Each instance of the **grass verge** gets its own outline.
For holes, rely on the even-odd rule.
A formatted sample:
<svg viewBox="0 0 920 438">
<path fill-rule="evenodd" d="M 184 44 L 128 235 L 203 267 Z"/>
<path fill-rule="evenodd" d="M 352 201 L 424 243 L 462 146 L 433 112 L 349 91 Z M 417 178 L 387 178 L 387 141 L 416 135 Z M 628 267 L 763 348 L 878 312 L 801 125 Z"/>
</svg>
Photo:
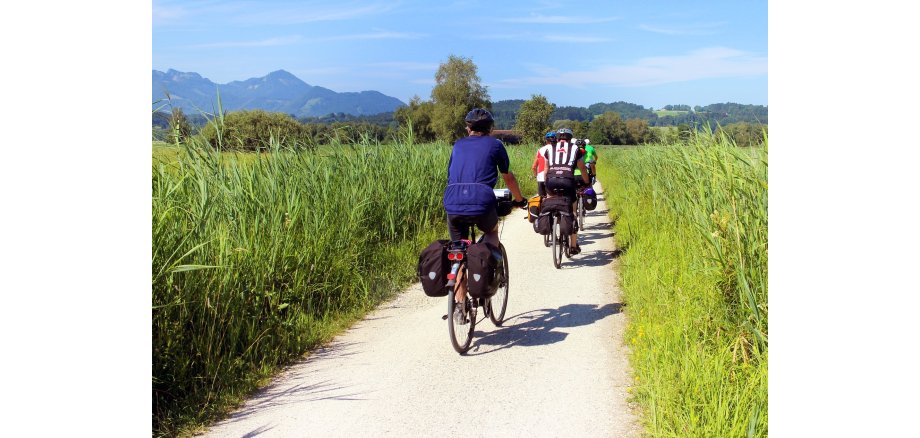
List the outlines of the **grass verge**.
<svg viewBox="0 0 920 438">
<path fill-rule="evenodd" d="M 651 436 L 767 436 L 767 364 L 768 360 L 767 291 L 767 148 L 751 149 L 736 147 L 730 139 L 703 134 L 685 144 L 602 150 L 598 171 L 617 232 L 617 244 L 622 251 L 620 279 L 630 321 L 626 336 L 635 377 L 633 397 L 643 408 L 645 429 Z"/>
</svg>

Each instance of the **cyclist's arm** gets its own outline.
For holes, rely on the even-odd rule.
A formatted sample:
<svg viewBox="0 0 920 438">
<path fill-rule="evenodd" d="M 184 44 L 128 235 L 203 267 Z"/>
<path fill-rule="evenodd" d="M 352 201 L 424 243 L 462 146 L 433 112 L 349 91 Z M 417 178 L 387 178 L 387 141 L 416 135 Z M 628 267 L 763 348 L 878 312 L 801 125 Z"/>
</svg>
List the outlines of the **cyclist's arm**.
<svg viewBox="0 0 920 438">
<path fill-rule="evenodd" d="M 581 172 L 581 177 L 585 184 L 589 184 L 590 186 L 590 181 L 588 177 L 588 172 L 583 158 L 581 158 L 577 161 L 577 165 Z"/>
<path fill-rule="evenodd" d="M 536 155 L 533 162 L 532 167 L 532 172 L 534 176 L 536 176 L 538 172 L 537 171 L 538 169 L 539 155 Z"/>
<path fill-rule="evenodd" d="M 511 191 L 515 202 L 520 202 L 524 200 L 514 174 L 510 171 L 507 173 L 501 173 L 503 179 L 506 185 Z"/>
</svg>

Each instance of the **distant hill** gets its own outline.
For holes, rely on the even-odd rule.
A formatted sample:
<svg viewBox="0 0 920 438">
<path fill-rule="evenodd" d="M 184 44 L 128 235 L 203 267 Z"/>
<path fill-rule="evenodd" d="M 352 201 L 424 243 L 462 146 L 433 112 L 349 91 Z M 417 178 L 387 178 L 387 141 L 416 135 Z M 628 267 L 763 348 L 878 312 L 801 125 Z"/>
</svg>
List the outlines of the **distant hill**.
<svg viewBox="0 0 920 438">
<path fill-rule="evenodd" d="M 375 91 L 347 92 L 337 92 L 318 86 L 311 86 L 285 70 L 277 70 L 262 77 L 230 82 L 226 84 L 217 84 L 193 72 L 181 72 L 171 69 L 166 72 L 153 70 L 152 91 L 152 103 L 161 100 L 169 93 L 173 107 L 181 107 L 186 114 L 197 114 L 201 111 L 212 112 L 216 109 L 218 90 L 223 111 L 263 109 L 267 111 L 288 113 L 300 117 L 317 117 L 335 113 L 358 115 L 368 115 L 390 112 L 405 104 L 398 99 Z"/>
</svg>

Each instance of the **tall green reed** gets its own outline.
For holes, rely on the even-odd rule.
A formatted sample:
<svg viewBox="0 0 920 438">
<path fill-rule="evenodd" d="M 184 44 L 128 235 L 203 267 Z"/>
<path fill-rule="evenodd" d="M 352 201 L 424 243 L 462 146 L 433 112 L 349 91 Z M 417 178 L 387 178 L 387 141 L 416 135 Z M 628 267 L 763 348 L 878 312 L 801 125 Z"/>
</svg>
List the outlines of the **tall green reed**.
<svg viewBox="0 0 920 438">
<path fill-rule="evenodd" d="M 701 134 L 687 143 L 602 151 L 599 172 L 617 228 L 617 241 L 621 249 L 621 280 L 630 320 L 628 334 L 636 380 L 635 395 L 645 408 L 648 430 L 655 436 L 713 436 L 766 435 L 766 378 L 768 342 L 767 307 L 767 148 L 749 149 L 736 147 L 730 138 Z"/>
<path fill-rule="evenodd" d="M 309 150 L 294 150 L 271 139 L 268 154 L 220 152 L 194 140 L 181 149 L 154 154 L 152 182 L 153 420 L 155 434 L 169 435 L 218 415 L 280 366 L 333 335 L 339 329 L 412 280 L 418 251 L 432 239 L 446 237 L 445 216 L 441 205 L 450 147 L 442 143 L 416 145 L 410 142 L 382 145 L 367 139 L 357 144 L 338 143 Z M 529 169 L 530 162 L 514 156 L 531 152 L 509 148 L 515 173 Z M 529 188 L 526 174 L 518 179 Z"/>
</svg>

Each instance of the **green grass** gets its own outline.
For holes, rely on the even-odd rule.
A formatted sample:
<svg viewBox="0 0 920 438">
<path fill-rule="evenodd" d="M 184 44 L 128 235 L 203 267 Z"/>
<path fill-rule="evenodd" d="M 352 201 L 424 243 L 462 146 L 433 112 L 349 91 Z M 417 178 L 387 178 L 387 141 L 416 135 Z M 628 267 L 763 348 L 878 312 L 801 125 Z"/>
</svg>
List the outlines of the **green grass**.
<svg viewBox="0 0 920 438">
<path fill-rule="evenodd" d="M 659 117 L 668 116 L 675 116 L 687 114 L 689 111 L 664 110 L 656 110 L 655 112 Z"/>
<path fill-rule="evenodd" d="M 616 227 L 617 244 L 622 250 L 620 276 L 629 322 L 627 336 L 635 378 L 633 397 L 643 408 L 646 432 L 653 436 L 767 436 L 767 150 L 736 148 L 729 139 L 700 135 L 686 145 L 662 145 L 623 149 L 603 148 L 598 171 Z"/>
<path fill-rule="evenodd" d="M 272 153 L 219 153 L 195 142 L 182 147 L 154 143 L 152 163 L 152 291 L 153 359 L 152 394 L 154 435 L 186 435 L 227 412 L 284 365 L 334 336 L 381 302 L 415 280 L 414 272 L 419 251 L 432 240 L 447 236 L 442 200 L 450 147 L 445 144 L 375 144 L 334 145 L 314 151 L 291 152 L 276 144 Z M 509 147 L 513 167 L 526 194 L 535 192 L 535 183 L 529 171 L 535 148 Z"/>
</svg>

